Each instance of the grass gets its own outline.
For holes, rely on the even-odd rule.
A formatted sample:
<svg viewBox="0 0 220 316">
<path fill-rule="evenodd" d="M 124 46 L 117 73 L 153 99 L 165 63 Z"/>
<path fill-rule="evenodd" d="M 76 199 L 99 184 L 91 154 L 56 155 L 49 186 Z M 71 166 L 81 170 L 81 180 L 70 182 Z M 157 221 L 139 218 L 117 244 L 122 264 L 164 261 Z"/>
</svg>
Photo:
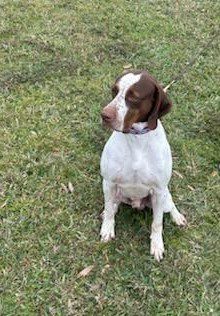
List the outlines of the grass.
<svg viewBox="0 0 220 316">
<path fill-rule="evenodd" d="M 187 217 L 189 224 L 187 229 L 181 230 L 171 223 L 169 215 L 165 215 L 164 235 L 166 258 L 159 264 L 149 255 L 149 238 L 152 216 L 150 212 L 136 213 L 128 207 L 122 207 L 117 217 L 116 240 L 105 246 L 99 242 L 99 214 L 104 206 L 99 169 L 100 154 L 110 132 L 101 129 L 99 115 L 100 109 L 110 97 L 110 86 L 126 65 L 130 64 L 135 68 L 145 68 L 165 86 L 209 38 L 217 31 L 219 7 L 218 1 L 195 1 L 191 0 L 175 1 L 99 1 L 37 0 L 32 2 L 7 0 L 0 3 L 0 101 L 1 110 L 0 173 L 1 178 L 0 195 L 1 266 L 0 315 L 199 315 L 219 315 L 219 199 L 219 84 L 216 78 L 219 70 L 219 52 L 216 39 L 198 60 L 185 77 L 171 88 L 169 94 L 174 104 L 173 111 L 163 119 L 174 157 L 174 172 L 171 183 L 171 190 L 177 206 Z M 79 272 L 90 265 L 94 267 L 86 277 L 78 277 Z M 74 185 L 74 193 L 67 193 L 62 188 L 62 183 L 67 186 L 69 181 Z"/>
</svg>

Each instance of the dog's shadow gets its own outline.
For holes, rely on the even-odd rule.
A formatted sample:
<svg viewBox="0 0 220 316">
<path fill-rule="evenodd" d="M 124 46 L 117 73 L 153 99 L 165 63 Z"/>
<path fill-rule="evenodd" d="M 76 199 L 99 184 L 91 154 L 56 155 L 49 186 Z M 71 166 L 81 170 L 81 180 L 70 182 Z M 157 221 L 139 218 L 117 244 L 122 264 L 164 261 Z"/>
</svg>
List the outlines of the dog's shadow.
<svg viewBox="0 0 220 316">
<path fill-rule="evenodd" d="M 115 217 L 116 241 L 121 239 L 128 240 L 136 240 L 145 243 L 150 241 L 151 227 L 153 219 L 153 212 L 151 208 L 146 207 L 142 210 L 138 210 L 133 208 L 127 204 L 121 203 L 118 211 Z M 164 219 L 163 221 L 164 225 L 164 229 L 166 229 L 166 233 L 167 237 L 175 235 L 177 236 L 182 234 L 182 230 L 178 226 L 174 225 L 170 218 L 169 214 L 164 214 Z"/>
<path fill-rule="evenodd" d="M 143 238 L 146 242 L 146 237 L 150 239 L 150 234 L 152 219 L 152 209 L 148 208 L 141 210 L 134 209 L 128 205 L 122 203 L 119 208 L 118 212 L 116 215 L 116 235 L 126 239 L 129 238 L 136 238 L 141 239 Z"/>
</svg>

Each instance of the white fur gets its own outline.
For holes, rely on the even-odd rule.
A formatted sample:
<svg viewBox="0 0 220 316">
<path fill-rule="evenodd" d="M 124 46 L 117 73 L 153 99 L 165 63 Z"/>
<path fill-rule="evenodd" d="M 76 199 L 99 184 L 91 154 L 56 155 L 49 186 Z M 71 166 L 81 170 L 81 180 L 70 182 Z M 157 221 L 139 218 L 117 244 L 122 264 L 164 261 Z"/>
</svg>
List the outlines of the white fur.
<svg viewBox="0 0 220 316">
<path fill-rule="evenodd" d="M 124 202 L 128 199 L 132 200 L 132 205 L 136 206 L 140 205 L 140 200 L 145 197 L 150 193 L 153 210 L 153 218 L 151 234 L 151 253 L 158 261 L 162 260 L 164 249 L 162 233 L 163 217 L 163 212 L 170 212 L 173 220 L 179 225 L 185 225 L 186 221 L 183 215 L 179 213 L 173 202 L 168 186 L 171 177 L 172 169 L 172 158 L 170 149 L 162 123 L 158 119 L 158 125 L 156 129 L 142 135 L 125 134 L 114 131 L 104 147 L 101 159 L 101 172 L 103 179 L 103 188 L 105 205 L 101 230 L 101 240 L 106 242 L 115 237 L 115 233 L 114 229 L 115 223 L 115 215 L 118 209 L 120 202 Z M 130 85 L 139 80 L 137 75 L 130 74 L 122 78 L 119 83 L 120 90 L 115 99 L 122 108 L 126 107 L 124 97 L 127 90 Z"/>
<path fill-rule="evenodd" d="M 141 74 L 138 74 L 128 73 L 121 78 L 118 83 L 119 91 L 117 95 L 115 97 L 109 104 L 109 106 L 114 105 L 116 106 L 117 114 L 117 120 L 116 125 L 118 130 L 122 131 L 124 126 L 124 118 L 126 114 L 128 109 L 125 102 L 125 97 L 126 93 L 130 86 L 134 84 L 140 80 Z"/>
</svg>

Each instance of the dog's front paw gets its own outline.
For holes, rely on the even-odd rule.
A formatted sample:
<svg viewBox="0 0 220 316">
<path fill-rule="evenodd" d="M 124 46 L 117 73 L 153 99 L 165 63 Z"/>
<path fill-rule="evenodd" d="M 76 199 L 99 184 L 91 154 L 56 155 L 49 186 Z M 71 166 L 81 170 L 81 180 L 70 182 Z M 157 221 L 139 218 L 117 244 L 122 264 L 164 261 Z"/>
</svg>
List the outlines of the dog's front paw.
<svg viewBox="0 0 220 316">
<path fill-rule="evenodd" d="M 114 221 L 104 220 L 102 224 L 100 234 L 102 243 L 103 242 L 107 242 L 115 238 L 114 223 Z"/>
<path fill-rule="evenodd" d="M 151 247 L 150 252 L 152 256 L 153 254 L 155 258 L 158 262 L 163 259 L 164 247 L 162 236 L 155 234 L 156 235 L 151 235 Z"/>
</svg>

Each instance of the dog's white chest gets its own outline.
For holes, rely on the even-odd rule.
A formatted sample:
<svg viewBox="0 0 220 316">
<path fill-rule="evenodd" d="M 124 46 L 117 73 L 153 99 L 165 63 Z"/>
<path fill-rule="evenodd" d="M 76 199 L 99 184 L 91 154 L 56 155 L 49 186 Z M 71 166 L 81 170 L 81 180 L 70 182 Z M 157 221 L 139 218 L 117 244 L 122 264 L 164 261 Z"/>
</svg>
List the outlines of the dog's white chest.
<svg viewBox="0 0 220 316">
<path fill-rule="evenodd" d="M 106 144 L 102 154 L 101 163 L 101 173 L 104 179 L 117 184 L 121 189 L 124 196 L 141 198 L 147 195 L 150 189 L 157 187 L 159 187 L 170 178 L 172 165 L 170 149 L 161 123 L 159 122 L 157 129 L 143 136 L 125 135 L 120 133 L 114 132 Z"/>
<path fill-rule="evenodd" d="M 124 168 L 121 170 L 121 174 L 120 177 L 125 180 L 122 182 L 126 182 L 134 185 L 135 186 L 142 184 L 148 185 L 151 180 L 151 175 L 149 163 L 147 158 L 140 149 L 133 152 L 128 158 L 127 156 L 127 160 L 124 164 Z"/>
</svg>

